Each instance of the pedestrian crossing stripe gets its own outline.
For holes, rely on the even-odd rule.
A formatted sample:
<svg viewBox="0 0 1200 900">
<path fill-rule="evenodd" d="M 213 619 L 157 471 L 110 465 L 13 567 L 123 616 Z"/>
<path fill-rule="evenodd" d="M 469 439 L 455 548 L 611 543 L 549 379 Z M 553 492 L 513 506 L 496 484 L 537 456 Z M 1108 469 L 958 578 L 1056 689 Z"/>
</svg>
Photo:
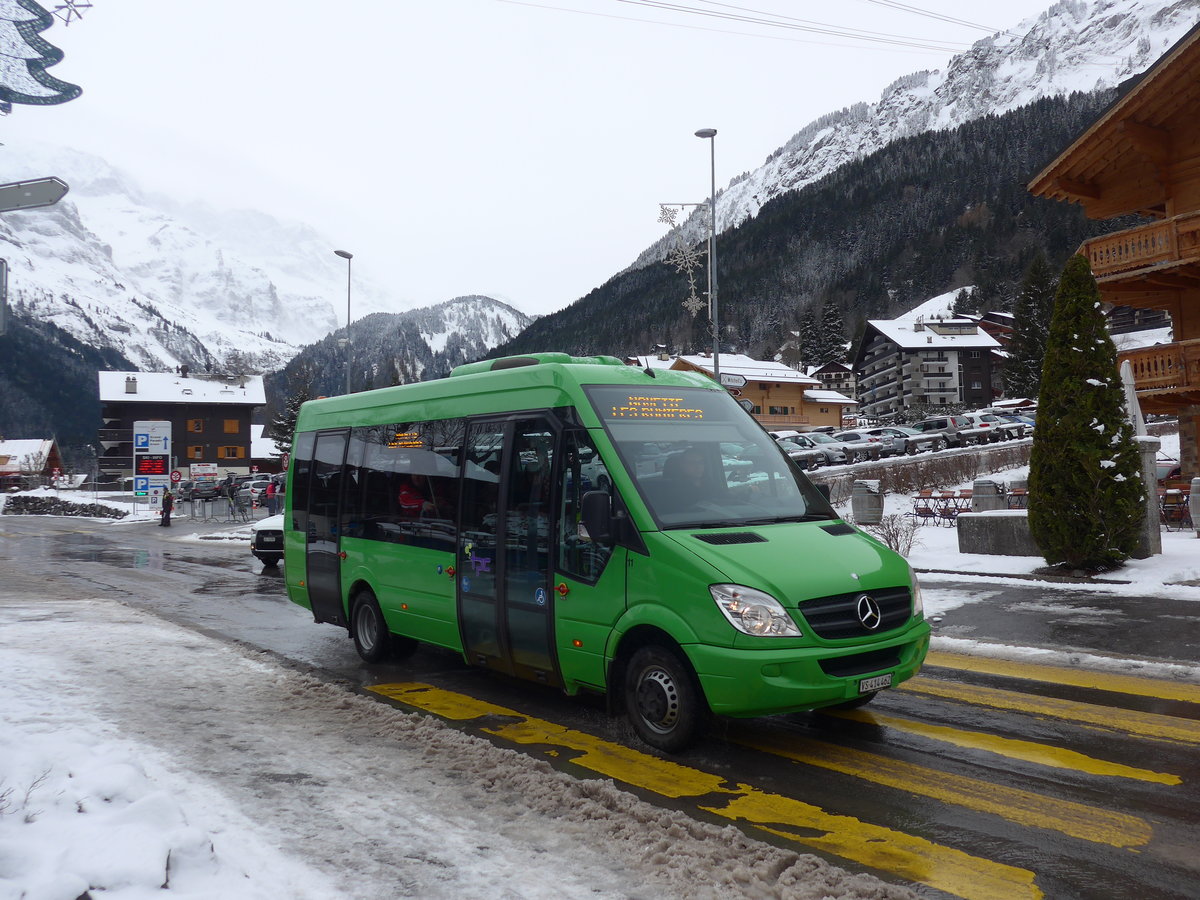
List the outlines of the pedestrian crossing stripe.
<svg viewBox="0 0 1200 900">
<path fill-rule="evenodd" d="M 777 836 L 969 900 L 993 900 L 997 897 L 1037 899 L 1043 897 L 1031 871 L 988 860 L 914 836 L 825 810 L 796 799 L 756 789 L 707 772 L 461 694 L 418 683 L 376 684 L 368 690 L 406 705 L 456 721 L 490 717 L 481 731 L 523 746 L 543 746 L 545 755 L 567 758 L 575 766 L 640 789 L 676 799 L 688 798 L 712 815 L 748 825 Z"/>
<path fill-rule="evenodd" d="M 1053 698 L 1040 697 L 992 688 L 938 680 L 918 675 L 899 686 L 898 690 L 999 709 L 1028 713 L 1081 723 L 1145 738 L 1188 744 L 1200 744 L 1200 721 L 1137 711 L 1115 709 L 1111 707 Z"/>
<path fill-rule="evenodd" d="M 925 667 L 944 668 L 1073 686 L 1160 699 L 1200 704 L 1200 685 L 1196 684 L 1097 671 L 1093 669 L 1079 669 L 983 656 L 975 656 L 930 650 L 925 661 Z"/>
<path fill-rule="evenodd" d="M 1052 830 L 1078 839 L 1126 849 L 1147 845 L 1153 834 L 1152 827 L 1142 819 L 1131 815 L 1041 795 L 1024 789 L 1012 788 L 856 749 L 838 746 L 794 735 L 778 733 L 734 735 L 733 740 L 740 745 L 804 764 L 838 772 L 864 781 L 983 813 L 994 815 L 1022 826 Z"/>
<path fill-rule="evenodd" d="M 1069 770 L 1096 776 L 1122 778 L 1174 786 L 1183 783 L 1178 775 L 1157 772 L 1098 759 L 1079 752 L 1044 744 L 916 721 L 883 714 L 873 710 L 856 710 L 836 711 L 822 710 L 822 714 L 829 715 L 912 734 L 966 749 L 977 750 L 1046 767 Z"/>
</svg>

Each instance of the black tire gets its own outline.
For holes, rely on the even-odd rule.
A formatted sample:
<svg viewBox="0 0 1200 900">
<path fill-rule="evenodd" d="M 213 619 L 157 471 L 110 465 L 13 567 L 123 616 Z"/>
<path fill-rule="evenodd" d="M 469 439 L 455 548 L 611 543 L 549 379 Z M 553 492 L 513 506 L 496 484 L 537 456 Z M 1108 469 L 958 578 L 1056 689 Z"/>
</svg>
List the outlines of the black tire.
<svg viewBox="0 0 1200 900">
<path fill-rule="evenodd" d="M 690 667 L 677 653 L 663 647 L 651 645 L 638 649 L 628 661 L 625 671 L 625 698 L 628 717 L 639 737 L 650 746 L 671 753 L 681 751 L 693 741 L 707 717 L 707 708 Z"/>
<path fill-rule="evenodd" d="M 391 653 L 392 637 L 374 594 L 370 589 L 361 589 L 354 599 L 351 614 L 350 632 L 359 655 L 365 662 L 376 663 L 385 660 Z"/>
<path fill-rule="evenodd" d="M 868 704 L 876 697 L 878 692 L 867 693 L 850 700 L 823 708 L 833 710 L 850 710 L 859 708 Z"/>
</svg>

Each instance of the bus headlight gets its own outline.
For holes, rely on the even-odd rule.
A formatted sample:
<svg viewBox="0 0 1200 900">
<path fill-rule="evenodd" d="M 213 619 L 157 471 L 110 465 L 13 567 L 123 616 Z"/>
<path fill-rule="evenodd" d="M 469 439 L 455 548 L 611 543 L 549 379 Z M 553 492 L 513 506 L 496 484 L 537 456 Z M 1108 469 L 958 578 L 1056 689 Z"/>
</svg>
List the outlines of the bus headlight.
<svg viewBox="0 0 1200 900">
<path fill-rule="evenodd" d="M 912 613 L 914 617 L 923 617 L 923 600 L 922 593 L 918 578 L 915 572 L 910 565 L 910 575 L 912 586 Z"/>
<path fill-rule="evenodd" d="M 729 622 L 738 630 L 749 635 L 799 637 L 801 632 L 783 607 L 776 599 L 765 593 L 745 586 L 728 584 L 716 584 L 709 587 L 712 597 Z"/>
</svg>

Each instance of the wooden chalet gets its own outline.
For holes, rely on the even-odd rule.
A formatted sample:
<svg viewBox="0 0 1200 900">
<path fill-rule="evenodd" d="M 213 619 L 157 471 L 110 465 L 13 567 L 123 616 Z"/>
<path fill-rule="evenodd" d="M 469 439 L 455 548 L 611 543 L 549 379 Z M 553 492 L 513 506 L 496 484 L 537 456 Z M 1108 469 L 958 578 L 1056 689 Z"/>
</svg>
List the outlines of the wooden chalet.
<svg viewBox="0 0 1200 900">
<path fill-rule="evenodd" d="M 1200 29 L 1198 25 L 1140 76 L 1122 85 L 1117 100 L 1028 185 L 1036 196 L 1079 203 L 1089 218 L 1103 219 L 1134 214 L 1148 217 L 1150 222 L 1087 241 L 1079 250 L 1088 258 L 1104 300 L 1109 304 L 1166 311 L 1172 319 L 1174 342 L 1122 353 L 1119 359 L 1131 361 L 1140 405 L 1146 413 L 1167 413 L 1179 416 L 1183 473 L 1192 477 L 1200 473 L 1197 456 L 1197 427 L 1200 422 Z"/>
</svg>

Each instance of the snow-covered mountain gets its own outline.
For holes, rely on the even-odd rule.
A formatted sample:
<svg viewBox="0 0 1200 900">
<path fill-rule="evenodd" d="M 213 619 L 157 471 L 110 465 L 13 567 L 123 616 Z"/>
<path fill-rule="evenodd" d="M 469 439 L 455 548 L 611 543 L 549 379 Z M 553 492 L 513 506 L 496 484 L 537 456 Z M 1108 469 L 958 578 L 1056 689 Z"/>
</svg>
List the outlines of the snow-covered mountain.
<svg viewBox="0 0 1200 900">
<path fill-rule="evenodd" d="M 1008 30 L 976 42 L 969 50 L 954 57 L 945 70 L 921 71 L 896 80 L 874 103 L 862 103 L 825 115 L 804 127 L 755 171 L 738 177 L 717 197 L 717 231 L 725 231 L 752 217 L 772 198 L 819 180 L 847 163 L 871 154 L 897 139 L 933 130 L 951 129 L 982 116 L 1012 111 L 1043 97 L 1112 87 L 1143 71 L 1200 20 L 1200 0 L 1061 0 L 1038 16 Z M 646 249 L 629 268 L 639 268 L 663 259 L 676 242 L 671 233 Z M 696 244 L 707 235 L 707 213 L 695 212 L 681 225 L 686 241 Z"/>
<path fill-rule="evenodd" d="M 14 313 L 54 323 L 89 346 L 115 349 L 147 371 L 187 364 L 198 370 L 227 365 L 236 352 L 239 364 L 257 372 L 281 367 L 299 348 L 345 323 L 346 263 L 331 253 L 332 243 L 307 226 L 281 222 L 263 213 L 244 210 L 220 211 L 144 192 L 133 178 L 89 154 L 8 139 L 0 152 L 0 183 L 54 175 L 70 184 L 70 193 L 54 207 L 4 215 L 0 222 L 0 254 L 10 262 L 9 294 Z M 354 316 L 403 308 L 356 272 L 353 286 Z"/>
</svg>

